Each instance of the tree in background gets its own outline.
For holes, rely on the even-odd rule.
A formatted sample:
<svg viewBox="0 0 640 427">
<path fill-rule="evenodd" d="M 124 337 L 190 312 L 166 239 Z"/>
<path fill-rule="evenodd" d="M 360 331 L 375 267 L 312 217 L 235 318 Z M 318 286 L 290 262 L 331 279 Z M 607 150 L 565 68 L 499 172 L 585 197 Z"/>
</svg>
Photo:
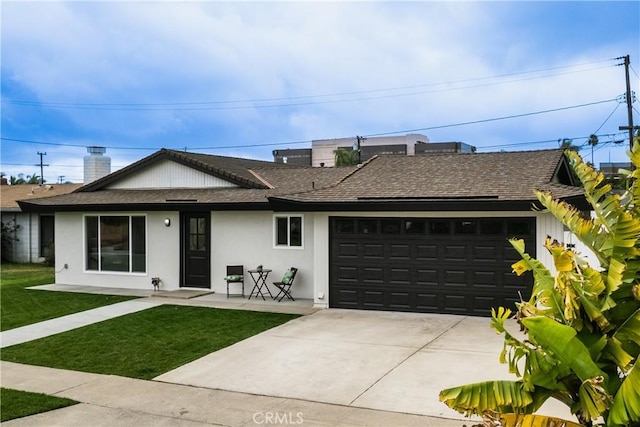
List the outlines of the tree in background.
<svg viewBox="0 0 640 427">
<path fill-rule="evenodd" d="M 346 166 L 353 166 L 358 164 L 358 152 L 355 150 L 348 150 L 344 148 L 339 148 L 335 150 L 334 149 L 335 167 Z"/>
<path fill-rule="evenodd" d="M 9 185 L 19 185 L 23 184 L 36 185 L 40 184 L 40 176 L 36 174 L 28 175 L 21 173 L 16 176 L 10 176 L 9 181 Z M 44 179 L 43 182 L 47 182 Z"/>
<path fill-rule="evenodd" d="M 14 219 L 9 221 L 0 223 L 1 227 L 1 261 L 4 262 L 8 261 L 8 255 L 14 242 L 20 240 L 17 236 L 17 232 L 21 227 Z"/>
</svg>

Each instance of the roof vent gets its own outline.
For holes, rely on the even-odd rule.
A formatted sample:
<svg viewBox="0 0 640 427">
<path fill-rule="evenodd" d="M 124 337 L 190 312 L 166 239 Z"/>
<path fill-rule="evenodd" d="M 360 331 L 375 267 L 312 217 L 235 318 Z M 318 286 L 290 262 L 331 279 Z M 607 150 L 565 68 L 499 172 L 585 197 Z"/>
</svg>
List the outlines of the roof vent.
<svg viewBox="0 0 640 427">
<path fill-rule="evenodd" d="M 97 146 L 90 146 L 86 148 L 89 155 L 84 157 L 84 185 L 88 184 L 107 175 L 111 172 L 111 158 L 104 155 L 106 148 Z"/>
</svg>

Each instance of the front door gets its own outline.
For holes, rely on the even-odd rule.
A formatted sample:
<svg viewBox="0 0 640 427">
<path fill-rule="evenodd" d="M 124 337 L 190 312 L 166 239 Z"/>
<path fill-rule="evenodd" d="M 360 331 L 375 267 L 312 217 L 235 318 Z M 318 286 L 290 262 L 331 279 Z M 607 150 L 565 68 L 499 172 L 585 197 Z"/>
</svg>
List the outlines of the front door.
<svg viewBox="0 0 640 427">
<path fill-rule="evenodd" d="M 182 275 L 181 287 L 186 287 L 207 288 L 211 288 L 210 277 L 210 212 L 204 212 L 202 213 L 183 213 L 181 217 Z"/>
</svg>

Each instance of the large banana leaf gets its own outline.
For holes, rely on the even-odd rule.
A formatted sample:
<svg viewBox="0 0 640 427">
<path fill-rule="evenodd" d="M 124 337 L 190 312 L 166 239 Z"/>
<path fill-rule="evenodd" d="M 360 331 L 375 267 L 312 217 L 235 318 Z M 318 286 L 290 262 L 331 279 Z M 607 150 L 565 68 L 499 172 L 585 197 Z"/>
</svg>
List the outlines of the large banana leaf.
<svg viewBox="0 0 640 427">
<path fill-rule="evenodd" d="M 538 409 L 551 395 L 553 391 L 539 388 L 532 392 L 525 390 L 524 384 L 520 381 L 497 380 L 476 383 L 445 389 L 440 392 L 439 399 L 451 408 L 468 416 L 473 415 L 481 415 L 489 413 L 531 413 Z"/>
<path fill-rule="evenodd" d="M 640 369 L 637 362 L 631 370 L 623 382 L 615 396 L 609 414 L 607 421 L 607 426 L 630 425 L 636 425 L 640 424 Z"/>
<path fill-rule="evenodd" d="M 605 377 L 605 374 L 590 357 L 589 351 L 586 347 L 576 336 L 576 332 L 572 327 L 561 324 L 554 320 L 544 316 L 529 317 L 520 320 L 528 330 L 529 336 L 534 343 L 550 351 L 555 358 L 568 367 L 576 374 L 581 381 L 586 381 L 594 377 L 599 376 Z"/>
<path fill-rule="evenodd" d="M 503 427 L 582 427 L 582 425 L 574 422 L 561 419 L 549 416 L 532 414 L 502 414 L 498 416 Z"/>
</svg>

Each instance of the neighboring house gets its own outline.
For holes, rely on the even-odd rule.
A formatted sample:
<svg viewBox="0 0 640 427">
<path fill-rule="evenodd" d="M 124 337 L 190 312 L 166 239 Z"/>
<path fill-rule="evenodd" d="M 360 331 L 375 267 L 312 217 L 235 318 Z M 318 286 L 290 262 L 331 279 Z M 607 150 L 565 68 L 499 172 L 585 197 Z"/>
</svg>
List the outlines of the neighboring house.
<svg viewBox="0 0 640 427">
<path fill-rule="evenodd" d="M 476 151 L 476 147 L 460 142 L 444 142 L 430 143 L 427 136 L 420 134 L 409 134 L 402 136 L 390 136 L 359 138 L 344 138 L 312 141 L 312 148 L 302 149 L 281 149 L 273 151 L 274 162 L 319 167 L 333 167 L 335 163 L 335 151 L 340 148 L 350 151 L 355 149 L 360 151 L 359 159 L 361 163 L 377 155 L 413 155 L 443 153 L 471 153 Z"/>
<path fill-rule="evenodd" d="M 81 184 L 56 184 L 50 185 L 46 184 L 42 186 L 26 184 L 18 185 L 0 185 L 0 200 L 1 222 L 11 230 L 11 246 L 3 249 L 2 258 L 12 262 L 30 263 L 35 262 L 41 262 L 48 253 L 49 248 L 53 249 L 54 237 L 54 213 L 29 213 L 22 212 L 16 200 L 32 199 L 67 194 L 81 187 Z"/>
<path fill-rule="evenodd" d="M 574 185 L 568 163 L 561 150 L 472 154 L 437 154 L 426 156 L 377 156 L 358 167 L 318 168 L 163 150 L 64 196 L 19 202 L 24 211 L 55 214 L 57 284 L 152 289 L 151 277 L 160 277 L 162 289 L 201 288 L 226 293 L 225 266 L 243 264 L 246 270 L 260 265 L 273 270 L 268 282 L 279 280 L 290 266 L 299 268 L 292 291 L 294 297 L 312 299 L 317 306 L 347 308 L 488 315 L 490 308 L 525 298 L 531 278 L 516 277 L 509 266 L 519 258 L 506 239 L 517 236 L 526 240 L 528 252 L 549 265 L 553 264 L 541 246 L 547 234 L 562 239 L 564 227 L 549 214 L 533 209 L 534 189 L 550 190 L 556 196 L 585 208 L 582 190 Z"/>
</svg>

